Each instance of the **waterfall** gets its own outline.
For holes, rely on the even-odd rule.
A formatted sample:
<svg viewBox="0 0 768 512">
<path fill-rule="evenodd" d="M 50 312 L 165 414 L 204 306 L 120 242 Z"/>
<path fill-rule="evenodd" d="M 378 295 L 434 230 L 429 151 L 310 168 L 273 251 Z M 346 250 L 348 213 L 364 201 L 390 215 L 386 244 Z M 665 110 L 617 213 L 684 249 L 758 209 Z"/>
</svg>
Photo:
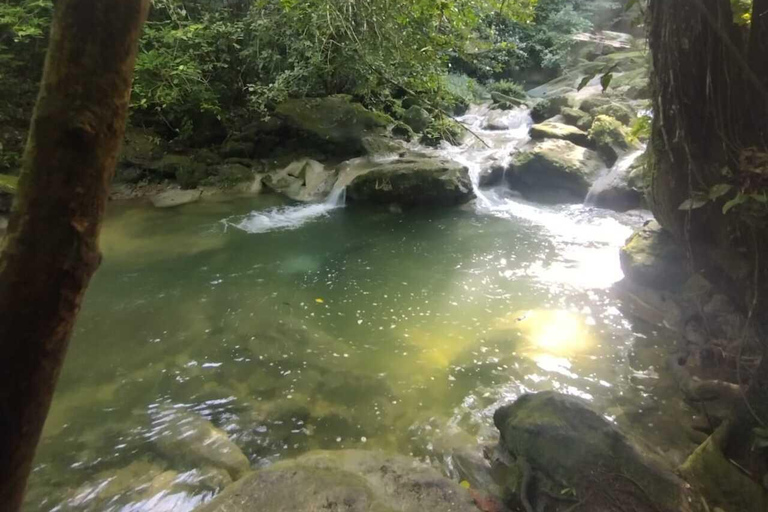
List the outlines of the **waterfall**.
<svg viewBox="0 0 768 512">
<path fill-rule="evenodd" d="M 613 187 L 616 182 L 621 179 L 633 164 L 645 151 L 645 146 L 643 148 L 626 154 L 619 158 L 612 168 L 608 169 L 604 174 L 597 179 L 591 187 L 585 199 L 584 204 L 588 206 L 593 206 L 599 194 L 605 190 Z"/>
</svg>

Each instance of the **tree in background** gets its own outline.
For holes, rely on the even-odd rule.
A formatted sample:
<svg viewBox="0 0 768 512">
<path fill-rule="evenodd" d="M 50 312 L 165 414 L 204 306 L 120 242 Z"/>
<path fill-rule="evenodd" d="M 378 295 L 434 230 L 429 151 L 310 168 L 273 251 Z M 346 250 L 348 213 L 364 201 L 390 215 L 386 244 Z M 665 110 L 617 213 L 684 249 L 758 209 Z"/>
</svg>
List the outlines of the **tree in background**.
<svg viewBox="0 0 768 512">
<path fill-rule="evenodd" d="M 4 353 L 0 365 L 0 501 L 4 509 L 12 512 L 20 509 L 27 478 L 84 292 L 101 259 L 97 242 L 112 177 L 124 132 L 139 34 L 148 10 L 149 0 L 57 0 L 44 72 L 26 149 L 19 192 L 0 257 L 0 345 Z"/>
<path fill-rule="evenodd" d="M 649 4 L 650 44 L 653 60 L 654 117 L 652 144 L 652 208 L 657 220 L 686 246 L 694 270 L 699 271 L 733 298 L 749 317 L 762 340 L 768 332 L 768 313 L 763 302 L 768 290 L 768 97 L 768 1 L 744 2 L 740 0 L 651 0 Z M 740 510 L 764 510 L 767 505 L 763 491 L 751 479 L 768 472 L 764 447 L 768 433 L 768 362 L 766 341 L 755 342 L 760 346 L 746 347 L 763 358 L 752 374 L 746 367 L 740 372 L 743 386 L 749 385 L 732 416 L 690 459 L 684 467 L 714 501 L 730 502 Z"/>
</svg>

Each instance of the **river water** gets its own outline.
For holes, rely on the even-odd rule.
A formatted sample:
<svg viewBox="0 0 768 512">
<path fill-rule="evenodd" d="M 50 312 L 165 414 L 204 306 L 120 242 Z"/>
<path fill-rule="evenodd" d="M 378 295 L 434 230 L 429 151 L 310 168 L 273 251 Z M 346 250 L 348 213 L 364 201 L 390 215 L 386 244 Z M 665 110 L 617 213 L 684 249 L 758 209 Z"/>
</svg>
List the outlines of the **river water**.
<svg viewBox="0 0 768 512">
<path fill-rule="evenodd" d="M 296 208 L 273 196 L 198 203 L 163 211 L 140 204 L 112 204 L 103 233 L 104 262 L 88 292 L 42 440 L 25 510 L 186 511 L 211 498 L 216 490 L 190 479 L 183 492 L 151 494 L 151 488 L 116 485 L 116 475 L 158 468 L 189 476 L 190 466 L 156 450 L 154 413 L 168 408 L 202 416 L 227 433 L 257 467 L 313 449 L 358 448 L 391 450 L 430 460 L 443 469 L 451 448 L 493 438 L 493 409 L 528 391 L 554 389 L 586 398 L 610 418 L 672 453 L 681 446 L 674 434 L 675 393 L 660 374 L 668 337 L 625 316 L 610 287 L 622 277 L 618 249 L 648 213 L 618 214 L 581 205 L 549 206 L 530 204 L 504 190 L 484 191 L 475 203 L 461 208 L 399 213 L 344 206 L 340 190 L 327 204 Z M 508 130 L 483 130 L 484 111 L 475 110 L 465 119 L 491 148 L 471 137 L 464 147 L 437 150 L 470 166 L 475 179 L 483 161 L 502 158 L 527 139 L 527 113 L 509 113 Z"/>
</svg>

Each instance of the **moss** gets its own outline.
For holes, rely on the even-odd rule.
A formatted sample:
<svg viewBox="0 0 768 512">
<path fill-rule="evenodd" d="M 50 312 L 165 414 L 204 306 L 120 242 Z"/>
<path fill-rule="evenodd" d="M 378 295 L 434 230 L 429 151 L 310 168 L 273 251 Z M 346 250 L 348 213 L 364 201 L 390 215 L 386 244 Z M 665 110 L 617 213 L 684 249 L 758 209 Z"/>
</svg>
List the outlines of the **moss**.
<svg viewBox="0 0 768 512">
<path fill-rule="evenodd" d="M 561 109 L 561 114 L 565 120 L 565 122 L 584 131 L 588 131 L 591 127 L 593 119 L 591 115 L 579 109 L 565 107 Z"/>
<path fill-rule="evenodd" d="M 629 149 L 630 145 L 629 143 L 627 130 L 622 123 L 612 117 L 605 115 L 598 115 L 595 119 L 589 132 L 589 138 L 599 147 L 612 147 L 624 150 Z"/>
<path fill-rule="evenodd" d="M 0 174 L 0 192 L 3 192 L 11 194 L 16 194 L 18 189 L 18 178 L 14 176 Z"/>
<path fill-rule="evenodd" d="M 591 113 L 595 116 L 607 116 L 612 117 L 625 125 L 630 125 L 636 117 L 634 111 L 625 105 L 617 103 L 612 103 L 597 108 Z"/>
</svg>

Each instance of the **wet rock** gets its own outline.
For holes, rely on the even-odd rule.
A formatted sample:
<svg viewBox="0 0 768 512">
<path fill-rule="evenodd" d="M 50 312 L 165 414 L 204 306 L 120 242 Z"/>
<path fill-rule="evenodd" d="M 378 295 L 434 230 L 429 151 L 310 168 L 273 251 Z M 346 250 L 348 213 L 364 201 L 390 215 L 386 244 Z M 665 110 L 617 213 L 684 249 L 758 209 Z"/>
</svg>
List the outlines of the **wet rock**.
<svg viewBox="0 0 768 512">
<path fill-rule="evenodd" d="M 558 115 L 563 107 L 567 107 L 570 106 L 570 98 L 564 95 L 559 96 L 555 96 L 540 100 L 539 102 L 535 104 L 531 110 L 531 117 L 535 122 L 539 123 Z"/>
<path fill-rule="evenodd" d="M 328 169 L 321 163 L 315 160 L 307 159 L 302 159 L 294 162 L 278 172 L 268 175 L 264 179 L 264 184 L 271 189 L 296 201 L 305 202 L 319 202 L 325 199 L 333 187 L 337 176 L 334 170 Z"/>
<path fill-rule="evenodd" d="M 566 123 L 576 127 L 583 131 L 588 131 L 591 127 L 593 119 L 591 115 L 581 110 L 568 107 L 562 108 L 560 113 Z"/>
<path fill-rule="evenodd" d="M 201 190 L 170 190 L 152 197 L 151 200 L 152 204 L 157 208 L 171 208 L 196 202 L 201 198 L 202 192 Z"/>
<path fill-rule="evenodd" d="M 322 98 L 310 98 L 290 99 L 276 107 L 276 114 L 284 123 L 305 136 L 305 145 L 314 141 L 322 150 L 341 155 L 357 155 L 366 153 L 362 138 L 367 136 L 385 133 L 387 127 L 395 122 L 386 115 L 368 110 L 360 104 L 353 102 L 351 96 L 343 95 L 336 95 Z"/>
<path fill-rule="evenodd" d="M 200 466 L 209 466 L 225 469 L 235 481 L 250 469 L 250 463 L 239 447 L 232 442 L 223 431 L 219 430 L 203 417 L 190 412 L 170 408 L 159 411 L 153 419 L 152 439 L 159 452 L 171 460 L 178 460 L 190 464 Z"/>
<path fill-rule="evenodd" d="M 630 125 L 636 117 L 635 112 L 630 108 L 625 105 L 618 103 L 611 103 L 606 105 L 595 108 L 591 113 L 594 116 L 608 116 L 613 118 L 626 125 Z"/>
<path fill-rule="evenodd" d="M 352 179 L 347 189 L 348 197 L 354 201 L 388 205 L 394 203 L 404 206 L 448 206 L 464 203 L 472 198 L 473 192 L 467 168 L 451 160 L 414 156 L 410 156 L 386 163 L 372 163 L 370 168 L 363 171 Z"/>
<path fill-rule="evenodd" d="M 515 460 L 525 465 L 524 482 L 521 488 L 528 502 L 538 502 L 537 490 L 541 488 L 534 475 L 539 475 L 564 488 L 572 489 L 581 500 L 584 510 L 622 510 L 615 503 L 632 510 L 676 512 L 698 510 L 699 502 L 693 503 L 693 498 L 684 483 L 646 454 L 641 452 L 617 428 L 591 409 L 585 400 L 552 392 L 523 395 L 513 404 L 500 408 L 494 415 L 494 423 L 501 433 L 502 444 Z"/>
<path fill-rule="evenodd" d="M 483 123 L 482 127 L 484 130 L 499 131 L 507 130 L 510 128 L 509 121 L 509 116 L 505 111 L 495 110 L 489 112 Z"/>
<path fill-rule="evenodd" d="M 403 122 L 415 132 L 423 132 L 432 122 L 432 118 L 428 112 L 423 108 L 416 105 L 414 105 L 407 109 L 403 116 Z"/>
<path fill-rule="evenodd" d="M 587 133 L 576 127 L 552 121 L 546 121 L 531 127 L 530 134 L 533 139 L 560 139 L 568 141 L 581 146 L 588 147 L 590 143 Z"/>
<path fill-rule="evenodd" d="M 621 154 L 631 148 L 626 128 L 617 120 L 609 116 L 603 115 L 598 115 L 594 120 L 591 128 L 589 132 L 589 139 L 597 149 L 597 151 L 606 162 L 610 166 L 614 165 Z"/>
<path fill-rule="evenodd" d="M 521 191 L 524 195 L 533 199 L 554 202 L 583 202 L 592 184 L 604 166 L 595 152 L 567 141 L 551 139 L 530 144 L 513 156 L 510 171 L 507 175 L 511 186 Z"/>
<path fill-rule="evenodd" d="M 655 220 L 649 222 L 629 238 L 625 246 L 621 249 L 620 258 L 622 268 L 626 277 L 638 284 L 652 288 L 665 289 L 671 289 L 683 284 L 688 279 L 689 273 L 686 263 L 685 253 L 669 233 L 664 230 Z"/>
<path fill-rule="evenodd" d="M 587 98 L 586 98 L 580 103 L 578 108 L 583 111 L 591 115 L 596 109 L 612 104 L 612 99 L 602 96 L 592 96 Z"/>
<path fill-rule="evenodd" d="M 267 469 L 256 472 L 230 487 L 210 503 L 201 508 L 198 512 L 234 512 L 256 510 L 293 512 L 307 510 L 361 511 L 440 512 L 477 512 L 469 493 L 457 484 L 441 476 L 434 470 L 406 457 L 382 453 L 352 450 L 333 452 L 311 452 L 297 459 L 278 463 Z"/>
</svg>

